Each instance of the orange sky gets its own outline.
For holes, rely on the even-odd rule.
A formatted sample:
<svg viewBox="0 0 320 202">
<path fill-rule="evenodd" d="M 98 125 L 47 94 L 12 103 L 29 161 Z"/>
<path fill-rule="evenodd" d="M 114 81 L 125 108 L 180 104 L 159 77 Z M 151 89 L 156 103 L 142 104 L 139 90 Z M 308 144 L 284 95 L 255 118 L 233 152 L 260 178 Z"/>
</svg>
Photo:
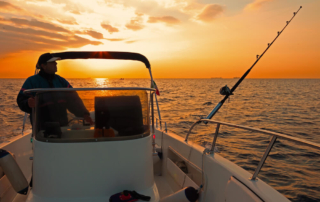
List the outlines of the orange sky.
<svg viewBox="0 0 320 202">
<path fill-rule="evenodd" d="M 34 73 L 35 65 L 40 54 L 47 52 L 76 51 L 116 51 L 137 52 L 146 56 L 150 61 L 154 78 L 202 78 L 221 77 L 225 78 L 240 77 L 255 61 L 256 55 L 261 54 L 264 50 L 300 6 L 304 6 L 301 10 L 283 33 L 250 73 L 248 78 L 320 78 L 320 21 L 320 0 L 183 0 L 0 0 L 0 78 L 26 78 Z M 58 61 L 58 74 L 67 78 L 93 77 L 126 78 L 148 78 L 148 73 L 142 63 L 122 61 L 81 60 L 76 61 Z"/>
</svg>

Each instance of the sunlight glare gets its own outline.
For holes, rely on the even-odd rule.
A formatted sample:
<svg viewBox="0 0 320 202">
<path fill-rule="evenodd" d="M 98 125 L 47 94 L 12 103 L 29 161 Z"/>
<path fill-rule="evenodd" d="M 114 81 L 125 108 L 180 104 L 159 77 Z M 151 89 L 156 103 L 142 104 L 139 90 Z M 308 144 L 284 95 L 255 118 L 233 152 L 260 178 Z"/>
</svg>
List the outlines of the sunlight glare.
<svg viewBox="0 0 320 202">
<path fill-rule="evenodd" d="M 110 82 L 109 79 L 110 78 L 95 78 L 94 83 L 95 81 L 95 86 L 98 87 L 108 87 Z"/>
</svg>

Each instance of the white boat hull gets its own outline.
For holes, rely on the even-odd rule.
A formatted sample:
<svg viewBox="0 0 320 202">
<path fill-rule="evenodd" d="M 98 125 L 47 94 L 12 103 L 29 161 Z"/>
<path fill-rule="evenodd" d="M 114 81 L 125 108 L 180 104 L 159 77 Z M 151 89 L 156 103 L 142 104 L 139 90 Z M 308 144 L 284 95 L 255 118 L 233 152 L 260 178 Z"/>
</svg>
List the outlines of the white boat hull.
<svg viewBox="0 0 320 202">
<path fill-rule="evenodd" d="M 129 145 L 123 146 L 116 146 L 114 141 L 110 141 L 108 147 L 113 152 L 105 153 L 98 152 L 105 147 L 97 145 L 90 148 L 96 150 L 97 156 L 93 158 L 107 158 L 111 161 L 121 157 L 116 153 L 126 154 L 133 156 L 139 153 L 144 158 L 137 164 L 144 164 L 147 160 L 149 168 L 140 174 L 149 176 L 147 181 L 142 183 L 139 193 L 146 195 L 152 196 L 152 201 L 158 201 L 167 196 L 176 192 L 185 187 L 190 186 L 197 188 L 203 184 L 203 191 L 201 192 L 199 201 L 204 202 L 208 202 L 215 201 L 220 202 L 269 201 L 286 202 L 290 200 L 259 179 L 255 181 L 250 181 L 251 174 L 238 166 L 217 154 L 209 155 L 203 155 L 204 148 L 191 142 L 186 143 L 183 138 L 175 134 L 156 129 L 155 134 L 158 151 L 162 150 L 162 159 L 158 160 L 152 156 L 151 136 L 145 139 L 147 147 L 138 146 L 123 153 Z M 122 179 L 121 176 L 113 176 L 108 174 L 115 172 L 108 169 L 101 169 L 97 168 L 96 173 L 105 174 L 107 177 L 100 179 L 94 178 L 94 172 L 88 172 L 89 156 L 85 156 L 85 150 L 89 148 L 81 147 L 81 145 L 78 149 L 68 146 L 71 152 L 67 152 L 63 144 L 69 143 L 61 143 L 61 147 L 49 158 L 45 153 L 46 149 L 50 150 L 49 144 L 42 142 L 34 142 L 43 153 L 37 153 L 36 149 L 33 155 L 32 144 L 30 141 L 31 133 L 12 140 L 8 143 L 2 144 L 1 148 L 9 151 L 15 154 L 18 163 L 29 182 L 31 178 L 32 160 L 28 159 L 33 156 L 40 161 L 33 161 L 33 167 L 50 164 L 50 158 L 58 158 L 59 156 L 74 152 L 79 152 L 79 159 L 83 158 L 83 165 L 76 165 L 77 171 L 70 170 L 71 174 L 67 172 L 68 168 L 63 165 L 72 159 L 61 161 L 58 167 L 59 172 L 53 170 L 39 171 L 36 175 L 34 169 L 34 183 L 40 183 L 44 185 L 39 187 L 34 186 L 29 192 L 27 198 L 15 193 L 4 175 L 0 181 L 0 192 L 1 202 L 22 201 L 42 201 L 46 202 L 57 201 L 108 201 L 110 195 L 126 189 L 130 190 L 130 183 L 124 182 L 130 175 L 134 176 L 131 180 L 136 180 L 141 177 L 138 170 L 130 170 L 119 165 L 119 169 L 123 169 L 131 174 Z M 176 164 L 177 161 L 184 161 L 188 169 L 188 174 L 185 174 Z M 103 183 L 99 188 L 93 186 L 97 183 Z M 121 183 L 116 187 L 112 186 L 117 181 Z M 71 143 L 74 144 L 98 144 L 96 143 Z M 102 161 L 102 165 L 108 167 L 108 163 Z M 202 182 L 202 168 L 203 166 L 204 177 Z M 46 194 L 38 195 L 39 190 Z M 91 182 L 84 185 L 84 180 Z M 65 188 L 60 190 L 59 185 Z M 121 163 L 122 159 L 117 163 Z M 55 190 L 51 189 L 55 186 Z"/>
</svg>

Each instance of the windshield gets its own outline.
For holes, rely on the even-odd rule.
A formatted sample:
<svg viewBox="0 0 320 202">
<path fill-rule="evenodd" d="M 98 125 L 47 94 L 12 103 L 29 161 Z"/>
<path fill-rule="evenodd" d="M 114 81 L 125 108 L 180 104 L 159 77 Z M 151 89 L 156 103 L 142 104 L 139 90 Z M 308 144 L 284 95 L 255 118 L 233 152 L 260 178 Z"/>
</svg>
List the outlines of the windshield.
<svg viewBox="0 0 320 202">
<path fill-rule="evenodd" d="M 36 94 L 35 122 L 34 126 L 36 139 L 41 141 L 52 142 L 107 141 L 139 138 L 150 135 L 148 94 L 146 90 L 92 90 L 82 91 L 80 90 L 68 91 L 61 89 L 57 91 L 40 92 Z"/>
</svg>

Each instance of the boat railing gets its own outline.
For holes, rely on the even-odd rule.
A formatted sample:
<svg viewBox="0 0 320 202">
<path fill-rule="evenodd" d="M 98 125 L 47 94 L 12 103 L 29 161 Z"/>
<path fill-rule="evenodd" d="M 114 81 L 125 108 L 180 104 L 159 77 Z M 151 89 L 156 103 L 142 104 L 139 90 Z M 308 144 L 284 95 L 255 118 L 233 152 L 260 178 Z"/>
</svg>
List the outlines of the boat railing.
<svg viewBox="0 0 320 202">
<path fill-rule="evenodd" d="M 48 92 L 60 91 L 58 92 L 67 91 L 90 91 L 107 90 L 144 90 L 153 92 L 156 90 L 152 88 L 136 87 L 101 87 L 103 88 L 94 87 L 92 88 L 45 88 L 29 89 L 24 91 L 25 94 L 35 92 L 33 93 Z"/>
<path fill-rule="evenodd" d="M 223 125 L 236 128 L 247 130 L 264 134 L 272 136 L 272 137 L 255 171 L 253 175 L 250 179 L 252 180 L 256 180 L 256 178 L 264 164 L 267 158 L 277 139 L 278 138 L 284 139 L 293 142 L 307 146 L 320 150 L 320 144 L 315 143 L 305 140 L 291 136 L 275 132 L 265 130 L 251 127 L 224 122 L 214 120 L 206 119 L 200 119 L 193 124 L 189 130 L 185 139 L 186 142 L 188 142 L 188 139 L 191 132 L 193 128 L 197 125 L 202 122 L 207 123 L 212 123 L 217 124 L 217 125 L 214 136 L 211 149 L 210 148 L 210 153 L 213 154 L 216 143 L 219 133 L 220 126 Z"/>
<path fill-rule="evenodd" d="M 162 129 L 162 123 L 164 123 L 164 128 L 165 132 L 169 131 L 167 129 L 167 123 L 164 121 L 160 119 L 156 118 L 156 128 L 160 128 L 161 131 Z"/>
</svg>

